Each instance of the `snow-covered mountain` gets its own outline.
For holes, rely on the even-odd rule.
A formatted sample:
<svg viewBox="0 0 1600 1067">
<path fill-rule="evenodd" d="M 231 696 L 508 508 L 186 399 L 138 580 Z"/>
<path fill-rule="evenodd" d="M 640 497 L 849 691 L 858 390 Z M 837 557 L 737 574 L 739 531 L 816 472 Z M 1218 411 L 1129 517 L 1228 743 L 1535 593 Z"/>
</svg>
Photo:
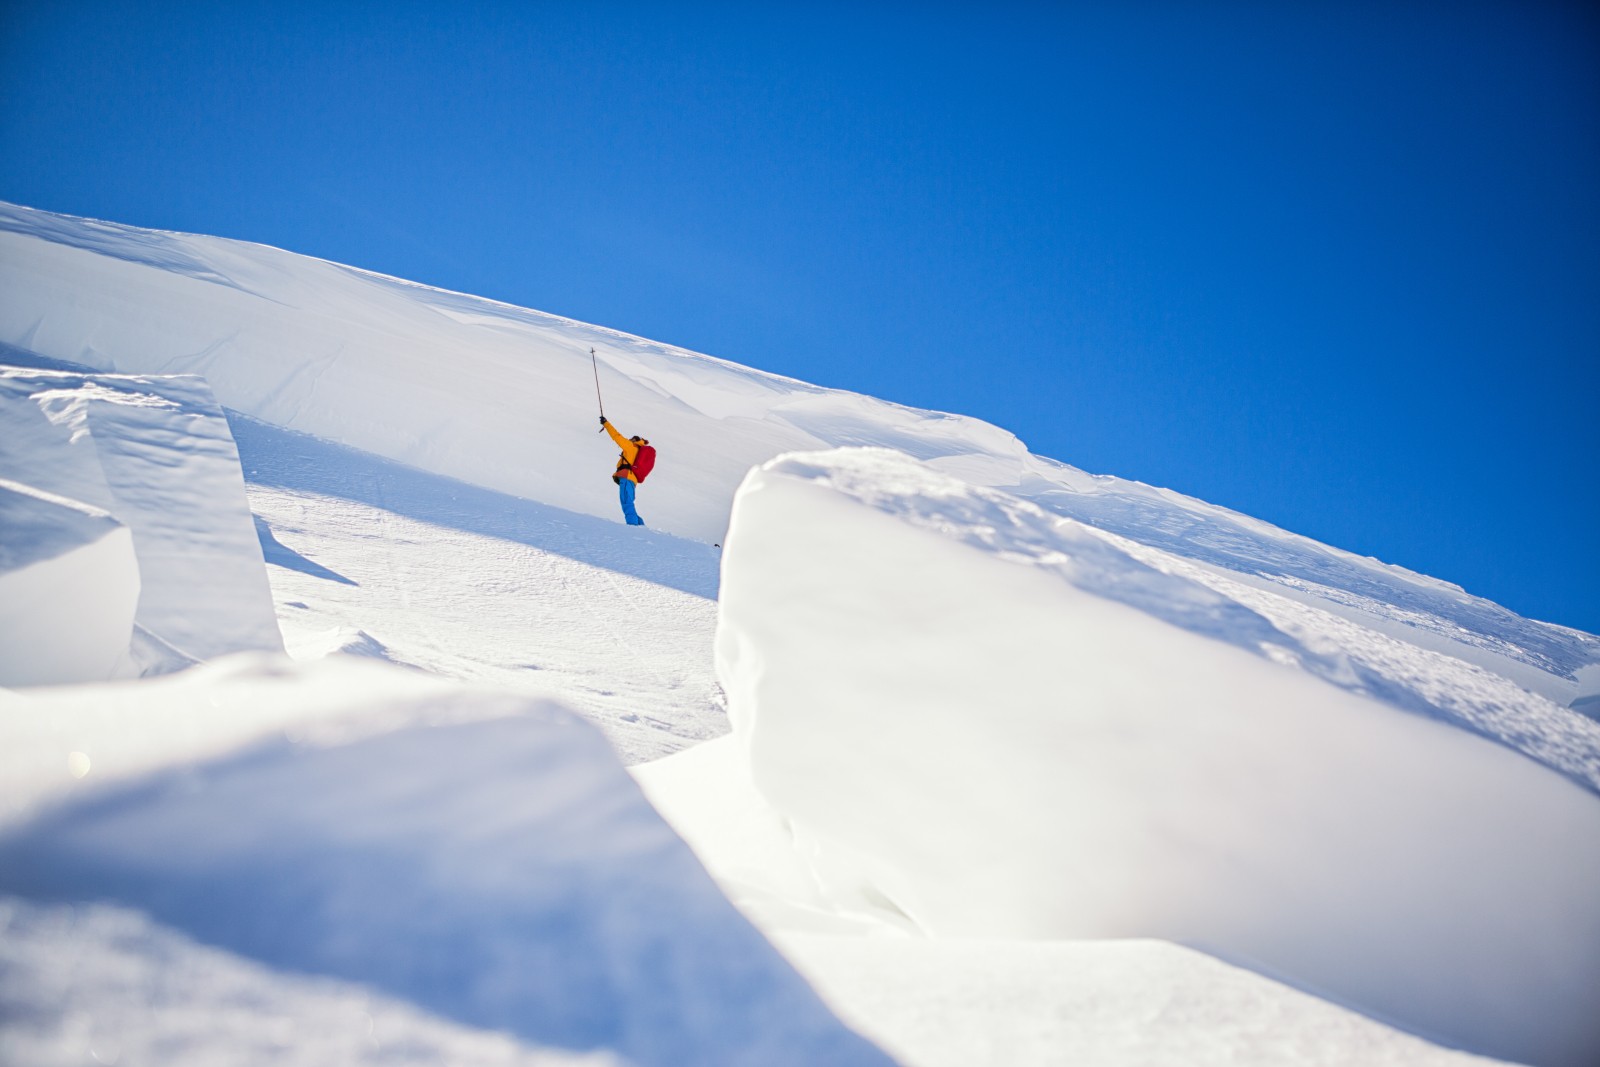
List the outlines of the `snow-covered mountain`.
<svg viewBox="0 0 1600 1067">
<path fill-rule="evenodd" d="M 907 1063 L 1193 1062 L 1269 1063 L 1310 1044 L 1326 1062 L 1449 1062 L 1461 1057 L 1264 978 L 1268 974 L 1447 1045 L 1534 1063 L 1581 1064 L 1600 1056 L 1600 1033 L 1585 1007 L 1600 971 L 1600 638 L 1520 617 L 1449 584 L 1341 551 L 1191 498 L 1037 457 L 1003 428 L 797 381 L 581 323 L 237 241 L 149 231 L 0 204 L 0 414 L 0 594 L 0 670 L 0 684 L 100 682 L 0 695 L 8 740 L 0 885 L 7 893 L 0 1041 L 42 1063 L 82 1057 L 72 1012 L 121 1018 L 176 966 L 226 969 L 281 1015 L 311 1018 L 372 989 L 398 1042 L 422 1059 L 616 1055 L 635 1062 L 781 1062 L 873 1062 L 878 1053 L 827 1017 L 777 954 L 744 941 L 723 893 L 776 942 L 845 1020 Z M 621 527 L 609 473 L 615 450 L 595 426 L 596 381 L 617 427 L 651 438 L 662 458 L 638 496 L 649 530 Z M 133 1049 L 267 1047 L 248 1016 L 202 1038 L 176 1003 L 103 1039 Z M 636 774 L 721 887 L 697 886 L 609 752 Z M 64 947 L 146 978 L 106 984 L 43 963 Z M 575 838 L 555 813 L 602 808 Z M 54 901 L 104 900 L 78 925 Z M 26 991 L 45 977 L 66 990 L 52 1007 Z M 167 680 L 114 681 L 217 659 Z M 596 725 L 611 748 L 560 740 Z M 258 887 L 277 864 L 291 872 L 283 890 Z M 355 985 L 305 988 L 293 971 Z M 508 1029 L 510 1044 L 484 1046 L 483 1027 Z M 1164 1003 L 1164 1027 L 1133 1024 Z"/>
</svg>

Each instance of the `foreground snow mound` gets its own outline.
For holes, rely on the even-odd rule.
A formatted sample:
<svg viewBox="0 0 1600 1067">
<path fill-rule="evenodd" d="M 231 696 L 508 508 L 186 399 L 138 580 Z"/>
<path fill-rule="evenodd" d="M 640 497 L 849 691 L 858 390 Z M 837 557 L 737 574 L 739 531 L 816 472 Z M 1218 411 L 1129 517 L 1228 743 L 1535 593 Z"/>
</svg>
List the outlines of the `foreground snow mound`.
<svg viewBox="0 0 1600 1067">
<path fill-rule="evenodd" d="M 487 1032 L 455 1023 L 359 984 L 279 971 L 203 945 L 130 909 L 106 905 L 43 904 L 0 896 L 0 1063 L 42 1067 L 81 1067 L 91 1064 L 301 1067 L 626 1067 L 626 1062 L 608 1052 L 578 1053 L 533 1045 L 503 1032 Z"/>
<path fill-rule="evenodd" d="M 235 663 L 108 690 L 61 690 L 0 705 L 0 727 L 12 743 L 0 759 L 0 811 L 10 813 L 0 844 L 0 890 L 37 901 L 100 899 L 138 910 L 199 940 L 278 969 L 359 983 L 469 1027 L 506 1031 L 539 1046 L 578 1050 L 609 1049 L 638 1064 L 888 1064 L 886 1057 L 835 1021 L 802 981 L 724 899 L 684 845 L 655 815 L 597 730 L 555 704 L 469 691 L 404 670 L 347 656 L 292 670 L 282 659 Z M 57 951 L 75 954 L 69 927 Z"/>
<path fill-rule="evenodd" d="M 0 366 L 0 468 L 19 482 L 105 512 L 130 529 L 140 585 L 133 643 L 135 658 L 146 671 L 182 666 L 229 652 L 282 649 L 261 551 L 247 505 L 237 452 L 224 415 L 202 380 L 192 377 L 144 377 L 56 372 Z M 51 537 L 39 527 L 30 527 L 29 540 Z M 0 530 L 9 542 L 20 537 L 9 525 Z M 107 598 L 106 611 L 114 611 L 115 597 Z M 102 621 L 84 618 L 85 625 L 98 626 Z"/>
<path fill-rule="evenodd" d="M 736 500 L 725 558 L 716 652 L 719 672 L 756 787 L 791 823 L 818 882 L 840 907 L 899 911 L 930 935 L 1039 938 L 1157 937 L 1191 944 L 1285 977 L 1421 1032 L 1481 1052 L 1539 1063 L 1582 1065 L 1600 1055 L 1591 991 L 1600 987 L 1600 799 L 1504 745 L 1372 699 L 1259 613 L 1199 582 L 1149 566 L 1114 539 L 996 491 L 971 487 L 888 451 L 852 450 L 781 458 L 750 474 Z"/>
<path fill-rule="evenodd" d="M 21 686 L 107 680 L 132 673 L 128 654 L 139 591 L 139 573 L 129 530 L 105 511 L 0 478 L 0 686 Z"/>
</svg>

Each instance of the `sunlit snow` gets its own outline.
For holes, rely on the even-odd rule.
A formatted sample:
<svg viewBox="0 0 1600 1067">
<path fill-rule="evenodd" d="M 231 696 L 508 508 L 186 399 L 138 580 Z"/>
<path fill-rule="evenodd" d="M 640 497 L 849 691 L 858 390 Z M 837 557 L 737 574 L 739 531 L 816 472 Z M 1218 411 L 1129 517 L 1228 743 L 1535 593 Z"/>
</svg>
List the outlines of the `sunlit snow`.
<svg viewBox="0 0 1600 1067">
<path fill-rule="evenodd" d="M 1469 1063 L 1476 1053 L 1575 1067 L 1600 1055 L 1591 1002 L 1600 952 L 1600 639 L 1518 616 L 1447 583 L 1334 549 L 1188 497 L 1039 458 L 1001 427 L 828 389 L 594 326 L 241 242 L 0 208 L 0 634 L 0 1040 L 6 1062 L 884 1063 L 855 1029 L 904 1064 Z M 596 372 L 613 422 L 659 446 L 660 462 L 638 495 L 650 529 L 622 526 L 610 473 L 615 450 L 594 424 Z"/>
</svg>

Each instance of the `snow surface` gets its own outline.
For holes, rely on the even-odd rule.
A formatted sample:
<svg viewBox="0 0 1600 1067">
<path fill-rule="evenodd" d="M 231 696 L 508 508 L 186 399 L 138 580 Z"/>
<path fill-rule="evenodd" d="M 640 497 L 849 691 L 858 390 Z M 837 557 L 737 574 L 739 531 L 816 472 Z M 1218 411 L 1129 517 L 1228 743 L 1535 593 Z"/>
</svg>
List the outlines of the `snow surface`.
<svg viewBox="0 0 1600 1067">
<path fill-rule="evenodd" d="M 35 753 L 0 765 L 10 845 L 34 857 L 19 873 L 0 859 L 0 882 L 34 887 L 0 905 L 0 1058 L 79 1063 L 88 1052 L 171 1063 L 335 1061 L 568 1062 L 578 1053 L 543 1034 L 485 1030 L 488 1000 L 412 981 L 433 966 L 491 977 L 517 962 L 538 990 L 557 983 L 507 886 L 540 883 L 514 837 L 524 763 L 483 716 L 522 719 L 554 699 L 601 729 L 635 775 L 734 901 L 795 963 L 838 1013 L 907 1064 L 1465 1063 L 1471 1060 L 1258 974 L 1164 941 L 929 937 L 838 845 L 781 813 L 756 789 L 747 730 L 732 735 L 713 661 L 722 551 L 776 559 L 807 521 L 724 542 L 736 489 L 749 469 L 790 451 L 879 445 L 915 458 L 904 480 L 857 479 L 854 505 L 894 529 L 1032 580 L 978 588 L 960 616 L 1003 633 L 1053 597 L 1085 619 L 1044 618 L 1039 629 L 1075 625 L 1105 649 L 1075 707 L 1135 682 L 1168 706 L 1137 705 L 1094 735 L 1120 741 L 1130 776 L 1165 759 L 1228 823 L 1186 826 L 1199 869 L 1254 832 L 1241 873 L 1304 889 L 1295 865 L 1358 846 L 1375 801 L 1361 789 L 1306 796 L 1369 753 L 1307 750 L 1311 738 L 1384 739 L 1391 788 L 1406 751 L 1422 784 L 1480 762 L 1495 769 L 1459 813 L 1465 838 L 1483 843 L 1532 821 L 1519 791 L 1594 800 L 1600 789 L 1600 700 L 1600 639 L 1520 617 L 1444 582 L 1349 554 L 1181 495 L 1034 457 L 1005 429 L 804 383 L 581 323 L 239 242 L 154 231 L 0 206 L 0 362 L 98 376 L 200 374 L 226 409 L 252 517 L 224 493 L 231 529 L 252 531 L 286 647 L 304 666 L 269 658 L 197 668 L 169 681 L 29 692 L 27 716 L 2 720 L 0 749 Z M 985 736 L 968 752 L 959 715 L 928 715 L 892 685 L 864 719 L 798 733 L 816 779 L 849 762 L 858 736 L 875 742 L 885 785 L 927 764 L 1015 756 L 1014 735 Z M 608 1017 L 707 1035 L 730 1058 L 755 1028 L 853 1042 L 807 995 L 750 1022 L 743 984 L 711 984 L 655 1017 L 631 1005 Z M 1524 921 L 1534 941 L 1556 926 L 1536 909 L 1590 884 L 1581 833 L 1570 863 L 1526 901 L 1490 855 L 1438 901 L 1446 916 L 1481 908 Z M 615 451 L 594 425 L 592 345 L 611 417 L 661 446 L 662 462 L 640 495 L 649 530 L 622 527 L 609 474 Z M 1286 789 L 1330 841 L 1286 843 L 1244 798 Z M 1272 717 L 1250 693 L 1239 713 L 1197 682 L 1267 678 L 1305 703 Z M 852 672 L 918 617 L 907 602 L 866 606 L 893 619 L 840 652 Z M 606 830 L 571 846 L 572 871 L 617 868 L 623 842 Z M 1438 808 L 1431 799 L 1378 829 L 1373 848 L 1404 868 L 1397 844 Z M 631 969 L 645 945 L 629 926 L 578 970 Z M 128 729 L 181 682 L 187 709 L 172 730 Z M 1179 791 L 1155 774 L 1152 792 L 1100 817 L 1126 828 Z M 981 795 L 946 786 L 953 841 L 972 831 Z M 242 907 L 278 916 L 288 935 L 270 942 L 223 914 Z M 1277 935 L 1313 942 L 1321 917 L 1283 905 Z M 1230 752 L 1205 722 L 1238 725 L 1251 711 L 1267 723 Z M 1005 884 L 996 898 L 1040 901 L 1028 918 L 1051 913 L 1048 890 Z M 912 577 L 896 557 L 870 580 L 899 597 Z M 1076 672 L 1055 672 L 1031 704 L 1075 695 Z M 485 873 L 440 876 L 439 857 L 471 854 Z M 243 825 L 233 845 L 196 789 Z M 320 720 L 380 722 L 373 732 L 316 731 Z M 1578 925 L 1554 956 L 1569 961 L 1593 931 Z M 974 864 L 948 849 L 928 858 L 968 877 Z M 1513 848 L 1543 863 L 1544 825 Z M 1292 722 L 1311 724 L 1267 754 L 1266 736 Z M 895 720 L 898 748 L 870 734 L 883 715 Z M 307 815 L 316 789 L 338 798 L 329 815 Z M 284 880 L 278 856 L 300 857 L 305 878 Z M 1029 718 L 984 696 L 998 723 Z M 213 588 L 201 606 L 224 617 L 229 598 Z M 616 1032 L 599 1041 L 616 1056 L 635 1050 Z M 862 830 L 886 827 L 885 812 L 863 809 Z M 424 708 L 449 709 L 442 726 L 416 721 Z M 810 593 L 837 591 L 839 575 L 821 574 Z M 1374 886 L 1358 886 L 1361 907 L 1384 903 Z M 800 800 L 814 800 L 815 782 L 795 774 Z M 578 1000 L 602 1016 L 610 994 Z M 929 479 L 960 491 L 924 498 Z M 504 771 L 460 777 L 477 760 Z M 1237 903 L 1207 898 L 1213 919 Z"/>
<path fill-rule="evenodd" d="M 104 510 L 0 478 L 0 620 L 0 685 L 20 686 L 108 680 L 133 674 L 129 651 L 139 590 L 139 571 L 129 530 Z"/>
<path fill-rule="evenodd" d="M 567 1050 L 612 1049 L 637 1064 L 881 1064 L 889 1061 L 835 1022 L 811 991 L 726 901 L 690 853 L 650 808 L 597 730 L 558 705 L 469 690 L 413 672 L 348 656 L 294 668 L 280 659 L 231 660 L 165 681 L 55 690 L 0 706 L 8 746 L 0 756 L 0 891 L 36 900 L 105 900 L 136 908 L 164 925 L 284 971 L 319 974 L 367 986 L 469 1026 Z M 140 968 L 172 938 L 163 932 L 134 953 Z"/>
<path fill-rule="evenodd" d="M 14 480 L 106 511 L 130 529 L 139 572 L 136 658 L 147 671 L 182 666 L 229 652 L 282 649 L 259 546 L 249 515 L 237 453 L 225 417 L 199 378 L 81 374 L 0 366 L 0 465 Z M 8 532 L 8 541 L 21 537 L 20 529 Z"/>
<path fill-rule="evenodd" d="M 484 490 L 237 415 L 234 423 L 289 651 L 300 657 L 341 650 L 424 668 L 434 674 L 536 697 L 558 697 L 601 727 L 628 764 L 653 759 L 727 731 L 711 655 L 719 551 L 705 545 Z"/>
<path fill-rule="evenodd" d="M 103 904 L 49 905 L 0 896 L 0 1002 L 6 1006 L 0 1025 L 0 1062 L 31 1067 L 78 1067 L 83 1064 L 272 1064 L 276 1067 L 324 1067 L 333 1063 L 469 1067 L 621 1067 L 623 1060 L 608 1052 L 582 1053 L 533 1046 L 508 1034 L 473 1029 L 355 983 L 277 971 L 199 943 L 132 910 Z"/>
</svg>

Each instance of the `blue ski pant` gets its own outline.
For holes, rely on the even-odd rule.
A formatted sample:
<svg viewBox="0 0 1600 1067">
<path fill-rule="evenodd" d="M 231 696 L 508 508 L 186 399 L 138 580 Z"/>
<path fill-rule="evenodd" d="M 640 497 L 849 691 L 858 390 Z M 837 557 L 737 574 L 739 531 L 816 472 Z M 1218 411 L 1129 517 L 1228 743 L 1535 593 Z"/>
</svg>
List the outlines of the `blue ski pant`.
<svg viewBox="0 0 1600 1067">
<path fill-rule="evenodd" d="M 644 522 L 635 509 L 635 503 L 636 483 L 627 478 L 623 478 L 618 481 L 621 507 L 627 524 L 643 526 Z"/>
</svg>

